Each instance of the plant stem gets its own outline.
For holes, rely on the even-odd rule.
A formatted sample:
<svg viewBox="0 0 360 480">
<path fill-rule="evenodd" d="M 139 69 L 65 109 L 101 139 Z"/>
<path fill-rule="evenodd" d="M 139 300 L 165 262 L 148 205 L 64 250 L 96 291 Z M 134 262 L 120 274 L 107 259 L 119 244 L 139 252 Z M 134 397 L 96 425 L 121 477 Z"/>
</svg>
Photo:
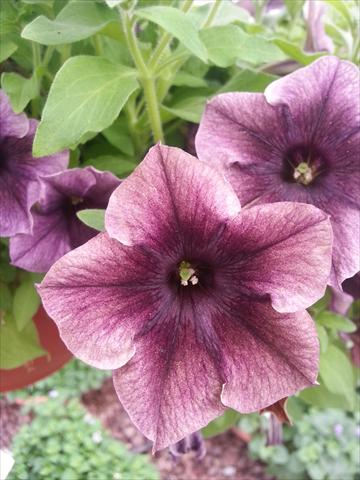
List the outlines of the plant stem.
<svg viewBox="0 0 360 480">
<path fill-rule="evenodd" d="M 97 56 L 101 56 L 102 54 L 102 44 L 100 36 L 97 34 L 93 36 L 93 41 L 95 52 Z"/>
<path fill-rule="evenodd" d="M 35 80 L 36 86 L 37 96 L 31 100 L 31 113 L 33 117 L 37 117 L 39 113 L 40 108 L 40 104 L 39 99 L 41 86 L 42 76 L 41 69 L 39 68 L 42 64 L 41 55 L 41 48 L 39 44 L 35 42 L 32 42 L 33 69 L 33 79 Z"/>
<path fill-rule="evenodd" d="M 173 38 L 171 34 L 167 32 L 164 32 L 161 37 L 160 40 L 151 57 L 148 64 L 149 69 L 152 70 L 157 66 L 158 62 L 162 55 L 164 51 L 170 44 Z M 191 8 L 193 0 L 183 0 L 180 10 L 185 13 Z"/>
<path fill-rule="evenodd" d="M 48 63 L 49 63 L 54 52 L 55 48 L 54 46 L 48 46 L 46 49 L 45 53 L 43 57 L 42 65 L 45 67 L 47 67 Z"/>
<path fill-rule="evenodd" d="M 131 23 L 131 21 L 126 11 L 122 11 L 122 16 L 124 31 L 128 46 L 134 62 L 139 72 L 139 79 L 144 91 L 144 95 L 145 99 L 148 116 L 153 136 L 154 141 L 164 143 L 164 138 L 161 121 L 158 101 L 156 93 L 155 80 L 144 61 L 134 32 Z"/>
<path fill-rule="evenodd" d="M 221 0 L 215 0 L 204 23 L 202 26 L 202 28 L 206 28 L 210 26 L 215 18 L 219 8 L 220 8 L 221 4 Z"/>
<path fill-rule="evenodd" d="M 149 119 L 153 134 L 154 141 L 164 143 L 164 137 L 162 128 L 162 124 L 160 114 L 156 92 L 155 82 L 153 78 L 149 77 L 150 78 L 144 78 L 142 83 L 143 85 L 144 93 Z"/>
<path fill-rule="evenodd" d="M 40 46 L 38 43 L 34 42 L 32 42 L 32 46 L 33 62 L 34 70 L 41 65 L 41 53 Z"/>
</svg>

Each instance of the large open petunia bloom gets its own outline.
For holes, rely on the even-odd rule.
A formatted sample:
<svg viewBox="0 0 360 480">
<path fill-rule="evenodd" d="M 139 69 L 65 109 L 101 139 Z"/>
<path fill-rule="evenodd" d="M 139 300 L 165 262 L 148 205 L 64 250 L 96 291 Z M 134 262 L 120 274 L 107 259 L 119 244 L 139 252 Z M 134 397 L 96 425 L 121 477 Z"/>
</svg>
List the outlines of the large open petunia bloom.
<svg viewBox="0 0 360 480">
<path fill-rule="evenodd" d="M 263 93 L 226 93 L 216 97 L 207 104 L 196 139 L 196 148 L 199 158 L 222 169 L 237 193 L 243 206 L 283 201 L 292 201 L 313 204 L 330 214 L 334 235 L 333 262 L 330 284 L 339 289 L 344 279 L 352 276 L 359 270 L 360 254 L 359 246 L 360 224 L 360 164 L 359 160 L 360 136 L 359 120 L 360 116 L 359 71 L 355 65 L 331 56 L 325 56 L 308 66 L 270 84 Z"/>
<path fill-rule="evenodd" d="M 35 272 L 46 272 L 56 260 L 69 251 L 81 245 L 97 234 L 97 230 L 85 225 L 76 215 L 79 210 L 97 208 L 102 209 L 106 208 L 111 194 L 120 183 L 119 179 L 109 172 L 101 172 L 92 167 L 70 169 L 41 179 L 41 188 L 39 200 L 32 209 L 33 223 L 33 234 L 18 234 L 10 239 L 10 257 L 13 265 Z"/>
<path fill-rule="evenodd" d="M 101 233 L 54 264 L 39 287 L 44 307 L 57 324 L 62 338 L 70 350 L 82 360 L 96 367 L 114 370 L 114 383 L 119 398 L 136 426 L 153 441 L 155 450 L 171 445 L 203 427 L 229 407 L 245 412 L 257 411 L 315 382 L 317 376 L 319 348 L 313 321 L 304 309 L 323 295 L 330 270 L 332 233 L 328 216 L 314 206 L 288 203 L 260 206 L 240 212 L 239 200 L 228 182 L 214 169 L 179 149 L 158 145 L 153 147 L 140 165 L 112 194 L 105 216 L 106 233 Z"/>
<path fill-rule="evenodd" d="M 62 152 L 47 157 L 37 158 L 32 157 L 32 144 L 37 124 L 36 120 L 28 119 L 25 114 L 15 114 L 12 109 L 5 93 L 0 90 L 0 237 L 9 237 L 19 233 L 27 233 L 32 231 L 32 218 L 30 214 L 30 208 L 38 199 L 40 188 L 38 177 L 42 175 L 48 175 L 66 169 L 68 162 L 68 152 Z"/>
</svg>

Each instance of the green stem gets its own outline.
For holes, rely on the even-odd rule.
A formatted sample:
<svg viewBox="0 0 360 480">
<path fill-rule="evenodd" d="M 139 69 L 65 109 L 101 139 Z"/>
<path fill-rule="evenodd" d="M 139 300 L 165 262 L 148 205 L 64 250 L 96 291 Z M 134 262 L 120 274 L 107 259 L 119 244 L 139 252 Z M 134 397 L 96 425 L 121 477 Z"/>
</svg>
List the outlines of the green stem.
<svg viewBox="0 0 360 480">
<path fill-rule="evenodd" d="M 173 38 L 171 34 L 167 32 L 164 32 L 161 37 L 160 40 L 151 57 L 148 64 L 149 69 L 152 70 L 157 66 L 158 62 L 162 55 L 164 51 L 170 44 Z M 185 13 L 191 8 L 193 0 L 183 0 L 180 10 Z"/>
<path fill-rule="evenodd" d="M 67 61 L 71 54 L 71 44 L 63 44 L 60 48 L 61 63 L 63 64 Z"/>
<path fill-rule="evenodd" d="M 48 46 L 46 49 L 45 53 L 43 57 L 42 65 L 45 67 L 47 67 L 47 66 L 50 61 L 53 54 L 55 50 L 54 46 Z"/>
<path fill-rule="evenodd" d="M 212 23 L 221 5 L 221 0 L 215 0 L 204 23 L 202 26 L 202 28 L 208 28 Z"/>
<path fill-rule="evenodd" d="M 33 64 L 34 70 L 41 65 L 41 53 L 40 46 L 38 43 L 34 42 L 32 42 L 32 48 L 33 60 Z"/>
<path fill-rule="evenodd" d="M 37 117 L 39 113 L 40 109 L 40 104 L 39 97 L 40 93 L 42 76 L 41 71 L 42 70 L 38 68 L 42 65 L 41 56 L 41 48 L 39 44 L 35 42 L 32 42 L 33 69 L 33 78 L 36 82 L 36 86 L 37 96 L 31 100 L 31 113 L 33 117 Z"/>
<path fill-rule="evenodd" d="M 154 141 L 164 143 L 164 135 L 162 130 L 162 126 L 159 108 L 156 92 L 156 89 L 154 79 L 150 77 L 151 78 L 144 78 L 142 83 L 143 83 L 144 94 L 150 123 L 152 129 Z"/>
<path fill-rule="evenodd" d="M 93 43 L 96 55 L 99 56 L 103 55 L 102 54 L 102 44 L 100 36 L 97 34 L 93 36 Z"/>
<path fill-rule="evenodd" d="M 142 85 L 150 124 L 154 141 L 164 143 L 164 139 L 158 101 L 156 93 L 155 80 L 149 71 L 144 61 L 135 36 L 133 29 L 131 25 L 131 21 L 126 11 L 122 11 L 122 16 L 124 31 L 127 43 L 134 62 L 138 70 L 140 75 L 139 79 Z"/>
<path fill-rule="evenodd" d="M 170 88 L 177 73 L 185 62 L 190 58 L 190 55 L 183 56 L 181 52 L 176 60 L 169 60 L 168 67 L 171 63 L 172 67 L 172 75 L 168 82 L 167 86 L 163 90 L 162 95 L 159 97 L 161 102 L 165 97 Z M 221 4 L 221 0 L 215 0 L 211 7 L 207 17 L 203 23 L 202 28 L 208 28 L 213 21 L 216 15 Z M 161 71 L 165 68 L 163 63 L 160 67 Z"/>
</svg>

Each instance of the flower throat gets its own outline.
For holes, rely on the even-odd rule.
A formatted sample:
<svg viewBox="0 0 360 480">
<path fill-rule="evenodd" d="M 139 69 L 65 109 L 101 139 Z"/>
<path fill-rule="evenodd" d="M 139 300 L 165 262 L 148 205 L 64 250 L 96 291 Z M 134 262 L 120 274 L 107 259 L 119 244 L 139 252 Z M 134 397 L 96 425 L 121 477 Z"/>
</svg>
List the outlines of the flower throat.
<svg viewBox="0 0 360 480">
<path fill-rule="evenodd" d="M 327 168 L 325 160 L 321 152 L 312 146 L 298 145 L 289 149 L 284 156 L 282 174 L 284 180 L 290 183 L 297 183 L 306 187 L 313 184 L 318 177 L 326 172 Z"/>
</svg>

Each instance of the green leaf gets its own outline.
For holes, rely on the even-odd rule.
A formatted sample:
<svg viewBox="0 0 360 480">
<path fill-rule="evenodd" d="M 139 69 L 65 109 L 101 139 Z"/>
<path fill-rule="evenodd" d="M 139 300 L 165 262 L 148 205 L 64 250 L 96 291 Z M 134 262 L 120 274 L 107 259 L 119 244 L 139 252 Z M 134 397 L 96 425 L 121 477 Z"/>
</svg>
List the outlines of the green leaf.
<svg viewBox="0 0 360 480">
<path fill-rule="evenodd" d="M 253 71 L 248 69 L 246 69 L 238 72 L 230 78 L 228 82 L 223 85 L 217 92 L 217 94 L 228 92 L 240 91 L 253 92 L 263 92 L 268 85 L 273 81 L 277 79 L 277 77 L 272 75 Z"/>
<path fill-rule="evenodd" d="M 87 160 L 84 165 L 91 165 L 100 170 L 106 170 L 110 171 L 120 178 L 123 178 L 129 175 L 136 168 L 137 164 L 136 160 L 125 157 L 119 156 L 104 155 L 91 159 Z"/>
<path fill-rule="evenodd" d="M 308 404 L 318 407 L 323 408 L 334 408 L 344 410 L 351 410 L 350 405 L 348 405 L 347 399 L 343 395 L 335 394 L 331 392 L 322 384 L 319 386 L 315 386 L 304 390 L 299 393 L 299 398 Z"/>
<path fill-rule="evenodd" d="M 114 8 L 119 5 L 126 0 L 104 0 L 105 2 L 108 6 L 108 7 L 113 8 Z"/>
<path fill-rule="evenodd" d="M 33 359 L 45 355 L 47 352 L 40 346 L 38 338 L 37 331 L 33 322 L 28 323 L 24 329 L 20 332 L 17 330 L 14 319 L 10 315 L 6 315 L 0 327 L 0 368 L 5 369 L 10 369 L 15 368 Z"/>
<path fill-rule="evenodd" d="M 104 222 L 105 214 L 105 210 L 99 209 L 88 209 L 82 210 L 77 212 L 77 215 L 80 220 L 88 226 L 96 230 L 101 231 L 105 231 L 105 226 Z"/>
<path fill-rule="evenodd" d="M 242 46 L 242 52 L 238 59 L 255 65 L 257 65 L 281 61 L 286 59 L 286 58 L 282 51 L 268 39 L 258 35 L 247 35 L 245 41 Z"/>
<path fill-rule="evenodd" d="M 296 17 L 300 12 L 305 2 L 305 0 L 283 0 L 286 7 L 289 13 L 292 18 Z"/>
<path fill-rule="evenodd" d="M 223 26 L 213 27 L 201 30 L 200 37 L 207 48 L 209 59 L 215 64 L 221 67 L 227 67 L 234 64 L 241 53 L 241 45 L 245 42 L 246 36 L 245 32 L 237 26 L 233 25 Z"/>
<path fill-rule="evenodd" d="M 127 155 L 134 156 L 134 146 L 131 139 L 127 126 L 127 119 L 119 117 L 110 127 L 102 131 L 102 135 L 107 139 L 109 143 Z"/>
<path fill-rule="evenodd" d="M 316 323 L 325 327 L 329 329 L 344 332 L 351 333 L 356 331 L 357 327 L 352 321 L 345 317 L 330 311 L 323 311 L 316 316 Z"/>
<path fill-rule="evenodd" d="M 324 353 L 327 349 L 329 341 L 328 336 L 326 330 L 322 325 L 316 324 L 317 333 L 319 338 L 321 352 Z"/>
<path fill-rule="evenodd" d="M 107 8 L 105 4 L 100 4 L 96 2 L 85 2 L 82 0 L 73 0 L 66 5 L 53 21 L 42 15 L 36 18 L 24 28 L 21 34 L 23 38 L 37 42 L 44 45 L 58 45 L 70 43 L 85 39 L 100 31 L 111 22 L 117 21 L 117 17 L 114 11 Z"/>
<path fill-rule="evenodd" d="M 88 56 L 77 56 L 69 59 L 58 72 L 51 87 L 49 94 L 35 138 L 33 152 L 35 156 L 43 156 L 51 154 L 73 145 L 80 140 L 83 135 L 89 132 L 100 132 L 112 124 L 131 94 L 138 86 L 135 71 L 124 66 L 115 64 L 104 58 Z"/>
<path fill-rule="evenodd" d="M 205 80 L 184 71 L 179 71 L 176 75 L 173 81 L 173 85 L 178 86 L 186 86 L 195 88 L 200 87 L 207 87 L 207 84 Z"/>
<path fill-rule="evenodd" d="M 221 26 L 208 28 L 201 31 L 200 36 L 208 51 L 209 58 L 214 64 L 224 68 L 235 64 L 238 59 L 252 64 L 258 64 L 278 61 L 284 59 L 285 57 L 281 50 L 267 39 L 256 35 L 249 35 L 236 25 Z"/>
<path fill-rule="evenodd" d="M 199 36 L 199 34 L 190 16 L 188 16 L 183 12 L 177 8 L 159 5 L 146 8 L 135 11 L 135 14 L 141 18 L 149 20 L 162 27 L 166 31 L 176 38 L 193 54 L 205 62 L 207 61 L 207 52 Z"/>
<path fill-rule="evenodd" d="M 206 427 L 202 429 L 202 433 L 205 438 L 211 437 L 219 434 L 224 432 L 238 421 L 241 416 L 241 414 L 234 410 L 228 409 L 225 413 L 216 419 L 209 423 Z"/>
<path fill-rule="evenodd" d="M 1 81 L 2 87 L 5 91 L 9 97 L 11 105 L 15 113 L 19 113 L 23 111 L 29 102 L 33 99 L 37 97 L 38 93 L 38 84 L 35 75 L 28 79 L 21 76 L 15 73 L 3 73 L 1 77 Z"/>
<path fill-rule="evenodd" d="M 7 284 L 5 283 L 0 282 L 0 319 L 1 317 L 1 311 L 10 311 L 12 308 L 12 302 L 13 304 L 11 292 Z"/>
<path fill-rule="evenodd" d="M 351 3 L 346 0 L 347 1 L 341 0 L 325 0 L 325 2 L 332 6 L 335 9 L 342 15 L 349 25 L 353 25 L 352 24 L 354 20 L 351 13 Z M 354 4 L 357 6 L 354 8 L 358 8 L 358 5 Z"/>
<path fill-rule="evenodd" d="M 325 352 L 321 354 L 320 361 L 320 376 L 326 388 L 333 393 L 338 395 L 342 395 L 346 398 L 349 405 L 352 409 L 354 406 L 354 381 L 352 367 L 351 363 L 347 356 L 338 348 L 334 345 L 330 345 Z"/>
<path fill-rule="evenodd" d="M 331 295 L 330 290 L 331 289 L 327 288 L 324 296 L 309 308 L 310 311 L 312 315 L 316 317 L 320 312 L 327 309 L 330 301 Z"/>
<path fill-rule="evenodd" d="M 252 21 L 252 18 L 248 11 L 241 7 L 237 4 L 235 4 L 230 1 L 221 1 L 219 8 L 215 17 L 212 21 L 211 25 L 216 26 L 227 25 L 234 22 L 248 23 Z M 209 14 L 210 7 L 212 7 L 211 2 L 204 5 L 199 6 L 199 7 L 195 4 L 188 14 L 188 15 L 192 17 L 198 28 L 202 26 Z"/>
<path fill-rule="evenodd" d="M 38 309 L 40 304 L 40 299 L 31 280 L 25 280 L 15 291 L 13 301 L 13 315 L 16 322 L 17 329 L 20 331 L 31 321 L 34 315 Z"/>
<path fill-rule="evenodd" d="M 11 56 L 17 49 L 17 45 L 11 41 L 9 40 L 4 36 L 3 35 L 0 39 L 0 63 L 1 63 Z"/>
<path fill-rule="evenodd" d="M 177 117 L 193 123 L 199 123 L 207 101 L 207 97 L 189 97 L 179 101 L 175 104 L 170 107 L 166 106 L 161 106 L 161 113 L 164 114 L 164 118 L 171 119 L 171 117 Z M 170 114 L 170 116 L 166 116 L 166 114 Z"/>
<path fill-rule="evenodd" d="M 325 54 L 323 53 L 310 54 L 303 51 L 298 45 L 294 44 L 282 39 L 273 39 L 273 43 L 278 47 L 289 57 L 304 65 L 308 65 Z"/>
</svg>

